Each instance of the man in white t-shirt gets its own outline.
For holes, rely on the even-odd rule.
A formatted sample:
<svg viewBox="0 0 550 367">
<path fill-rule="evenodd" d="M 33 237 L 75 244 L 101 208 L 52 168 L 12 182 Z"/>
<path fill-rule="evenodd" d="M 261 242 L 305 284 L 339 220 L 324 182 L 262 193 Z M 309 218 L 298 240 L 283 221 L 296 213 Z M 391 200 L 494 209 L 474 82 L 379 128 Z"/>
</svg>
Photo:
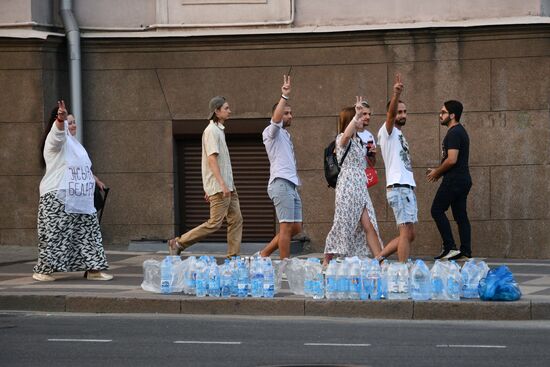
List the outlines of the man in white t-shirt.
<svg viewBox="0 0 550 367">
<path fill-rule="evenodd" d="M 259 256 L 269 256 L 278 248 L 280 259 L 290 258 L 290 245 L 292 237 L 302 231 L 302 204 L 298 188 L 302 184 L 298 176 L 295 155 L 291 137 L 287 130 L 292 124 L 292 110 L 288 102 L 291 90 L 290 76 L 284 75 L 283 85 L 281 89 L 281 96 L 279 100 L 273 107 L 270 124 L 263 130 L 262 137 L 270 163 L 270 176 L 268 186 L 268 194 L 274 205 L 279 223 L 279 232 L 265 248 L 260 251 Z"/>
<path fill-rule="evenodd" d="M 403 89 L 400 74 L 396 74 L 392 97 L 388 105 L 387 116 L 386 120 L 378 132 L 378 142 L 385 165 L 386 173 L 387 200 L 394 213 L 399 230 L 399 236 L 390 241 L 379 256 L 379 261 L 397 251 L 399 262 L 406 262 L 410 253 L 410 245 L 415 237 L 414 223 L 418 222 L 417 215 L 418 211 L 416 198 L 414 190 L 416 185 L 414 180 L 409 148 L 408 144 L 401 130 L 405 124 L 407 115 L 406 105 L 399 99 Z"/>
</svg>

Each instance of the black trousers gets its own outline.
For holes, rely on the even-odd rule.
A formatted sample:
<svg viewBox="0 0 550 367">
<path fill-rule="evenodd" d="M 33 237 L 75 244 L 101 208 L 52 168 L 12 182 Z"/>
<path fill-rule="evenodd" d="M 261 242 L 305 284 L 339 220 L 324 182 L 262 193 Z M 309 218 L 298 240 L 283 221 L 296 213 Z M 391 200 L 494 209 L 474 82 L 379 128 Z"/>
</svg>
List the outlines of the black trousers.
<svg viewBox="0 0 550 367">
<path fill-rule="evenodd" d="M 448 250 L 456 250 L 456 246 L 449 221 L 445 213 L 450 206 L 458 227 L 460 240 L 460 251 L 466 255 L 471 257 L 471 228 L 467 213 L 467 197 L 472 185 L 471 178 L 458 180 L 457 179 L 449 180 L 443 180 L 434 198 L 431 209 L 431 214 L 436 224 L 442 238 L 444 248 Z"/>
</svg>

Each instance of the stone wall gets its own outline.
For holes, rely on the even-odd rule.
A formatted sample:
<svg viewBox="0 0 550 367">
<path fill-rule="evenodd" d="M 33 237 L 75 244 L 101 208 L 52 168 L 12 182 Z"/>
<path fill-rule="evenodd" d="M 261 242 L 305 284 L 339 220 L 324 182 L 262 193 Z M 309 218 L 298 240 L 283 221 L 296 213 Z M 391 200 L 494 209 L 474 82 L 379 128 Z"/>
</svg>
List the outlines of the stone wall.
<svg viewBox="0 0 550 367">
<path fill-rule="evenodd" d="M 203 120 L 209 98 L 217 94 L 227 96 L 235 118 L 245 119 L 270 118 L 270 107 L 279 95 L 282 76 L 292 64 L 294 124 L 291 131 L 295 143 L 299 172 L 303 180 L 304 228 L 315 250 L 321 251 L 333 218 L 334 192 L 326 187 L 322 170 L 322 150 L 335 135 L 336 116 L 341 107 L 352 104 L 358 94 L 366 96 L 375 111 L 370 130 L 375 134 L 383 122 L 385 105 L 390 94 L 394 72 L 403 74 L 409 118 L 404 131 L 410 145 L 418 188 L 419 222 L 412 255 L 438 254 L 441 241 L 429 212 L 437 186 L 423 180 L 425 169 L 439 164 L 440 144 L 447 130 L 438 126 L 437 113 L 445 99 L 460 99 L 466 108 L 462 119 L 471 137 L 470 163 L 474 182 L 468 205 L 473 229 L 473 250 L 475 256 L 548 258 L 550 254 L 549 206 L 550 78 L 550 39 L 548 26 L 511 26 L 503 28 L 439 29 L 407 31 L 381 31 L 341 33 L 145 39 L 83 40 L 83 66 L 85 137 L 96 174 L 112 188 L 102 225 L 106 246 L 143 238 L 158 239 L 173 235 L 177 224 L 174 215 L 174 184 L 172 120 Z M 17 62 L 5 48 L 0 49 L 0 80 L 13 89 L 7 95 L 5 87 L 0 104 L 9 115 L 0 117 L 2 210 L 0 229 L 1 244 L 34 244 L 36 208 L 40 175 L 36 159 L 24 145 L 36 147 L 42 115 L 54 99 L 46 88 L 46 79 L 64 73 L 35 63 L 32 52 L 16 54 L 24 59 Z M 370 191 L 385 242 L 398 233 L 386 202 L 383 181 Z M 17 162 L 23 157 L 31 163 L 28 169 Z M 378 160 L 379 174 L 384 177 L 383 162 Z M 45 61 L 44 50 L 35 55 Z"/>
<path fill-rule="evenodd" d="M 20 40 L 16 41 L 3 39 L 0 42 L 0 84 L 2 88 L 0 100 L 0 139 L 0 245 L 36 245 L 36 224 L 38 200 L 38 186 L 42 176 L 39 147 L 42 136 L 44 116 L 48 116 L 58 96 L 68 96 L 65 46 L 60 39 L 38 40 Z"/>
</svg>

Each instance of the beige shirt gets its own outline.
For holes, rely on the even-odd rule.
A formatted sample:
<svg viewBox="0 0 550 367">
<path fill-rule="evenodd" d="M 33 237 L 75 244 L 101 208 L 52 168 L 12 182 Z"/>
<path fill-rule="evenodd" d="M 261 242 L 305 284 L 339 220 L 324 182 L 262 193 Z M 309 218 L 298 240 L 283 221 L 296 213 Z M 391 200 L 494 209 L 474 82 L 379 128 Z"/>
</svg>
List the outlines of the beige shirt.
<svg viewBox="0 0 550 367">
<path fill-rule="evenodd" d="M 202 174 L 203 188 L 207 195 L 213 195 L 223 191 L 220 184 L 216 179 L 208 163 L 208 155 L 217 154 L 217 160 L 222 178 L 225 184 L 230 191 L 235 191 L 229 151 L 226 143 L 223 123 L 219 124 L 215 123 L 211 120 L 209 124 L 205 129 L 202 136 Z"/>
</svg>

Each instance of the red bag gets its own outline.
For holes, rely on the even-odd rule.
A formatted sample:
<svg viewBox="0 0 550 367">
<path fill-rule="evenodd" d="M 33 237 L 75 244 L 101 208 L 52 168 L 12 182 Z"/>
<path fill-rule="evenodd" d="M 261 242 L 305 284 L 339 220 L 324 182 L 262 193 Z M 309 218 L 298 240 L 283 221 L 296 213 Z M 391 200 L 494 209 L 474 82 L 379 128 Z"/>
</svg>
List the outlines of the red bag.
<svg viewBox="0 0 550 367">
<path fill-rule="evenodd" d="M 365 172 L 367 179 L 367 187 L 369 188 L 377 184 L 378 182 L 378 176 L 377 172 L 374 167 L 370 163 L 368 159 L 367 160 L 367 169 L 366 167 Z"/>
</svg>

